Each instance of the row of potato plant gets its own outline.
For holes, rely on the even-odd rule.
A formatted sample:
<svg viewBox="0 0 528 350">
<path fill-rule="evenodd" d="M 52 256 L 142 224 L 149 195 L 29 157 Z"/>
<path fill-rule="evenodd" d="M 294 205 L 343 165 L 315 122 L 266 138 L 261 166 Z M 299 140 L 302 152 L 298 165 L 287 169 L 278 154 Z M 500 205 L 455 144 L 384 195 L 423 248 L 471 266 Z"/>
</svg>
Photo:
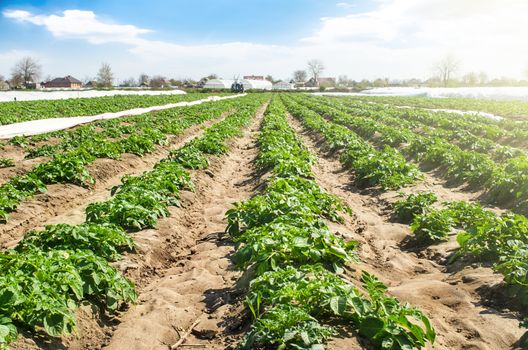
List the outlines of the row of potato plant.
<svg viewBox="0 0 528 350">
<path fill-rule="evenodd" d="M 373 120 L 380 123 L 414 132 L 428 138 L 438 138 L 445 139 L 455 144 L 464 150 L 470 150 L 489 155 L 495 161 L 501 163 L 520 155 L 526 155 L 523 150 L 513 147 L 526 144 L 525 139 L 511 133 L 506 135 L 507 131 L 501 129 L 493 125 L 474 123 L 472 116 L 468 118 L 458 115 L 452 116 L 447 113 L 430 112 L 422 109 L 402 109 L 384 106 L 359 103 L 353 100 L 340 98 L 332 99 L 325 98 L 317 100 L 347 113 Z M 444 113 L 450 116 L 445 118 Z"/>
<path fill-rule="evenodd" d="M 27 198 L 46 191 L 46 185 L 57 183 L 71 183 L 87 187 L 93 185 L 95 181 L 88 171 L 88 166 L 99 158 L 106 158 L 119 159 L 123 153 L 130 153 L 142 156 L 155 150 L 157 145 L 164 145 L 168 143 L 167 135 L 179 135 L 192 126 L 219 117 L 224 113 L 244 105 L 250 101 L 249 96 L 236 100 L 227 100 L 187 107 L 179 108 L 127 118 L 118 123 L 127 123 L 131 126 L 126 137 L 114 141 L 110 135 L 104 133 L 105 126 L 119 121 L 107 121 L 101 124 L 83 126 L 74 130 L 60 132 L 66 138 L 60 145 L 61 152 L 53 146 L 49 150 L 53 155 L 51 159 L 36 166 L 25 174 L 16 176 L 0 186 L 0 220 L 7 222 L 9 212 L 15 211 L 20 203 Z M 95 128 L 102 128 L 103 132 L 99 133 L 95 132 Z"/>
<path fill-rule="evenodd" d="M 387 112 L 391 115 L 415 122 L 419 122 L 429 126 L 446 130 L 460 130 L 501 144 L 525 147 L 526 143 L 524 141 L 528 135 L 526 128 L 523 128 L 523 124 L 516 123 L 509 121 L 500 121 L 477 115 L 452 113 L 440 111 L 433 111 L 422 108 L 418 108 L 408 107 L 402 108 L 396 105 L 372 103 L 354 99 L 346 98 L 337 98 L 346 105 L 352 108 L 363 110 L 365 113 L 378 115 L 382 112 Z"/>
<path fill-rule="evenodd" d="M 178 205 L 180 189 L 194 189 L 187 168 L 194 168 L 186 164 L 197 156 L 207 161 L 207 155 L 219 155 L 227 152 L 226 140 L 240 134 L 241 127 L 247 125 L 257 108 L 263 101 L 261 97 L 249 100 L 238 111 L 206 130 L 202 136 L 188 143 L 179 150 L 190 149 L 195 150 L 189 159 L 176 157 L 177 151 L 161 161 L 152 170 L 137 176 L 126 176 L 122 178 L 122 184 L 112 189 L 114 197 L 108 201 L 90 204 L 86 210 L 86 223 L 74 226 L 65 224 L 49 225 L 43 231 L 30 230 L 15 248 L 0 254 L 0 349 L 5 348 L 17 338 L 17 327 L 35 332 L 43 331 L 50 336 L 60 336 L 76 331 L 75 310 L 81 302 L 89 302 L 110 312 L 116 312 L 123 303 L 134 302 L 137 297 L 133 284 L 119 273 L 110 263 L 119 259 L 122 251 L 135 247 L 129 232 L 155 226 L 158 218 L 168 215 L 168 205 Z"/>
<path fill-rule="evenodd" d="M 496 122 L 503 127 L 510 129 L 516 129 L 519 124 L 513 120 L 525 122 L 528 115 L 528 103 L 524 101 L 510 101 L 486 99 L 466 98 L 435 98 L 399 96 L 354 96 L 352 99 L 373 103 L 379 103 L 400 106 L 408 106 L 424 108 L 449 109 L 468 111 L 476 111 L 488 113 L 509 118 Z M 475 118 L 482 119 L 487 118 L 483 116 L 475 116 Z"/>
<path fill-rule="evenodd" d="M 520 309 L 528 308 L 528 219 L 524 216 L 508 212 L 498 215 L 491 211 L 483 208 L 480 204 L 461 201 L 446 202 L 439 206 L 432 206 L 439 200 L 433 192 L 423 192 L 416 194 L 412 194 L 403 199 L 396 202 L 393 207 L 395 218 L 402 223 L 409 223 L 413 234 L 412 238 L 418 245 L 423 246 L 448 240 L 449 236 L 457 231 L 457 241 L 460 248 L 450 257 L 449 264 L 461 258 L 471 259 L 491 264 L 494 270 L 503 275 L 510 297 L 521 305 Z M 528 313 L 524 312 L 524 316 L 528 318 Z"/>
<path fill-rule="evenodd" d="M 481 188 L 487 190 L 487 200 L 493 203 L 512 208 L 517 212 L 522 213 L 528 212 L 528 189 L 526 185 L 528 181 L 528 157 L 521 155 L 510 159 L 502 164 L 495 163 L 488 155 L 468 150 L 464 150 L 444 139 L 424 137 L 405 129 L 384 125 L 368 119 L 348 114 L 331 107 L 312 100 L 308 97 L 304 97 L 302 103 L 309 106 L 329 118 L 334 122 L 347 127 L 382 147 L 388 144 L 401 147 L 403 153 L 427 167 L 442 169 L 445 177 L 454 181 L 461 183 L 465 182 L 475 189 Z"/>
<path fill-rule="evenodd" d="M 236 203 L 226 214 L 228 221 L 227 232 L 236 244 L 234 259 L 237 266 L 254 277 L 249 285 L 246 304 L 254 319 L 251 328 L 238 345 L 238 349 L 324 349 L 326 340 L 336 333 L 336 328 L 328 325 L 333 321 L 338 323 L 340 327 L 349 327 L 365 338 L 374 346 L 381 349 L 398 349 L 423 348 L 428 341 L 433 342 L 436 335 L 426 316 L 418 310 L 400 302 L 386 294 L 387 287 L 372 275 L 365 272 L 361 276 L 362 287 L 356 287 L 349 281 L 339 276 L 343 271 L 344 265 L 357 260 L 355 253 L 356 241 L 347 242 L 332 233 L 325 220 L 339 222 L 343 220 L 341 213 L 350 211 L 339 198 L 327 193 L 316 183 L 311 169 L 315 159 L 288 124 L 286 117 L 286 109 L 276 97 L 266 111 L 258 141 L 260 151 L 256 164 L 261 171 L 270 171 L 266 189 L 261 193 L 243 202 Z"/>
<path fill-rule="evenodd" d="M 307 107 L 304 103 L 299 103 L 290 97 L 282 98 L 289 112 L 295 117 L 301 120 L 305 127 L 321 135 L 330 150 L 341 152 L 340 160 L 346 166 L 350 167 L 355 172 L 358 186 L 372 186 L 379 185 L 385 189 L 397 189 L 421 179 L 422 175 L 416 167 L 408 162 L 399 152 L 392 147 L 387 146 L 377 150 L 356 133 L 343 126 L 329 122 L 316 112 Z"/>
<path fill-rule="evenodd" d="M 4 125 L 14 123 L 32 120 L 65 117 L 70 117 L 88 115 L 93 115 L 110 112 L 116 112 L 130 109 L 148 107 L 172 103 L 197 100 L 208 97 L 208 94 L 194 93 L 189 94 L 155 95 L 121 95 L 86 98 L 76 98 L 52 100 L 18 101 L 0 103 L 0 125 Z"/>
</svg>

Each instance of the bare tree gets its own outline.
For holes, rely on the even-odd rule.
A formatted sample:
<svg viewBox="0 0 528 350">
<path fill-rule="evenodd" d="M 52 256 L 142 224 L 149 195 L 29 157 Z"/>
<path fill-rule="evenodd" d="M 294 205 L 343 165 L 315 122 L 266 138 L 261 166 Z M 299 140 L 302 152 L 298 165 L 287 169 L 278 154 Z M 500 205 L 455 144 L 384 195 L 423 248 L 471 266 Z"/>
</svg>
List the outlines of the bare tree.
<svg viewBox="0 0 528 350">
<path fill-rule="evenodd" d="M 454 74 L 458 71 L 460 64 L 458 60 L 453 56 L 449 55 L 445 57 L 435 65 L 435 70 L 436 70 L 443 85 L 443 86 L 447 86 L 452 79 Z"/>
<path fill-rule="evenodd" d="M 148 75 L 144 73 L 141 73 L 138 79 L 138 85 L 146 84 L 147 86 L 149 83 L 149 79 L 150 79 Z"/>
<path fill-rule="evenodd" d="M 296 70 L 293 74 L 293 78 L 295 82 L 305 82 L 307 78 L 307 74 L 305 70 Z"/>
<path fill-rule="evenodd" d="M 321 73 L 324 71 L 325 67 L 322 61 L 318 59 L 313 59 L 308 61 L 307 66 L 308 66 L 308 70 L 315 81 L 317 81 Z"/>
<path fill-rule="evenodd" d="M 266 80 L 274 84 L 275 83 L 279 81 L 275 79 L 274 79 L 272 75 L 268 75 L 265 77 L 265 81 Z"/>
<path fill-rule="evenodd" d="M 24 57 L 16 63 L 12 70 L 12 76 L 11 80 L 18 83 L 17 85 L 24 84 L 32 83 L 37 81 L 41 74 L 41 66 L 36 59 L 28 56 Z"/>
<path fill-rule="evenodd" d="M 99 86 L 104 87 L 112 87 L 113 82 L 114 78 L 113 73 L 111 69 L 111 66 L 107 63 L 103 62 L 98 72 L 97 77 L 97 82 Z"/>
</svg>

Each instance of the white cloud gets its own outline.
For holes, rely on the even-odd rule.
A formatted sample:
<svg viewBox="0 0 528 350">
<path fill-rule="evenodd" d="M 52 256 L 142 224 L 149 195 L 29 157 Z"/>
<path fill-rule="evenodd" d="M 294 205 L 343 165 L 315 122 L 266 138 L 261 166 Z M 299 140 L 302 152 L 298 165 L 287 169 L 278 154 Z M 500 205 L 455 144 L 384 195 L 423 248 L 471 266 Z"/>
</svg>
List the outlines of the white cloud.
<svg viewBox="0 0 528 350">
<path fill-rule="evenodd" d="M 145 35 L 153 31 L 131 25 L 110 23 L 102 20 L 91 11 L 67 10 L 58 15 L 35 15 L 29 12 L 18 10 L 4 11 L 4 16 L 19 21 L 45 27 L 56 38 L 79 38 L 94 44 L 121 43 L 128 45 L 130 49 L 119 58 L 118 75 L 123 77 L 143 71 L 183 77 L 196 77 L 213 72 L 228 77 L 238 74 L 252 73 L 271 74 L 285 78 L 289 76 L 293 70 L 304 67 L 308 58 L 321 58 L 328 68 L 324 75 L 346 74 L 355 79 L 383 77 L 407 78 L 412 77 L 426 77 L 431 74 L 433 64 L 446 54 L 452 54 L 461 60 L 463 70 L 487 71 L 491 75 L 519 76 L 528 63 L 528 46 L 524 45 L 528 32 L 524 17 L 528 10 L 528 1 L 522 0 L 409 0 L 375 0 L 376 8 L 365 12 L 356 12 L 353 2 L 341 2 L 336 5 L 353 13 L 336 17 L 322 18 L 318 27 L 304 38 L 290 45 L 273 45 L 245 42 L 230 42 L 214 44 L 182 45 L 176 43 L 149 39 Z M 94 63 L 87 59 L 86 65 L 93 69 Z"/>
<path fill-rule="evenodd" d="M 346 2 L 340 2 L 336 4 L 336 6 L 341 8 L 348 9 L 356 7 L 356 5 L 352 3 Z"/>
<path fill-rule="evenodd" d="M 21 10 L 7 10 L 3 12 L 4 16 L 22 22 L 28 22 L 39 26 L 43 26 L 54 36 L 58 38 L 75 38 L 84 39 L 94 44 L 99 44 L 113 42 L 119 42 L 129 44 L 135 44 L 141 35 L 152 32 L 151 30 L 139 28 L 133 25 L 127 25 L 106 23 L 98 19 L 94 12 L 90 11 L 76 10 L 64 10 L 61 15 L 34 15 L 29 12 Z"/>
</svg>

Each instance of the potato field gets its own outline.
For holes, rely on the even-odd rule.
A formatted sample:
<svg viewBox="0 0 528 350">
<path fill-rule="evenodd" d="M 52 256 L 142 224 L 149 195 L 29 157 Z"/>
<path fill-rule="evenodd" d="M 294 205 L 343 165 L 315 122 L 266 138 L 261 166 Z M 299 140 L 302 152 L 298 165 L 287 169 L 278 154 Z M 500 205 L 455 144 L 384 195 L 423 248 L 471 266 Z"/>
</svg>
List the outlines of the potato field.
<svg viewBox="0 0 528 350">
<path fill-rule="evenodd" d="M 1 140 L 0 156 L 0 349 L 103 349 L 112 350 L 169 349 L 307 350 L 412 349 L 470 350 L 528 349 L 528 103 L 446 98 L 342 96 L 318 96 L 306 93 L 250 93 L 233 98 L 94 122 L 58 131 Z M 0 125 L 50 118 L 82 116 L 203 99 L 213 95 L 195 93 L 163 96 L 125 96 L 0 103 Z M 500 117 L 440 111 L 436 109 L 484 112 Z"/>
</svg>

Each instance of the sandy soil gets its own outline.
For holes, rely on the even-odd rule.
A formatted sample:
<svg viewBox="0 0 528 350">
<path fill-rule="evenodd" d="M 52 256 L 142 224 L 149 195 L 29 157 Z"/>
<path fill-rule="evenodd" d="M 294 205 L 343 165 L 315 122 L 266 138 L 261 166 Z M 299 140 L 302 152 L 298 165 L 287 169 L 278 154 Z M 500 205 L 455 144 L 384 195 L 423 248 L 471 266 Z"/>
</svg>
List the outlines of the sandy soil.
<svg viewBox="0 0 528 350">
<path fill-rule="evenodd" d="M 345 225 L 332 224 L 332 228 L 344 236 L 360 241 L 359 254 L 362 262 L 347 272 L 351 279 L 357 281 L 359 273 L 353 269 L 366 270 L 375 274 L 385 283 L 390 286 L 390 293 L 402 300 L 420 308 L 431 318 L 438 334 L 437 342 L 431 349 L 479 349 L 483 350 L 512 349 L 516 348 L 515 344 L 525 333 L 518 327 L 519 321 L 513 312 L 509 312 L 506 308 L 496 309 L 484 303 L 481 291 L 500 285 L 502 278 L 490 269 L 482 267 L 468 267 L 455 271 L 448 271 L 446 267 L 438 263 L 444 261 L 450 249 L 455 247 L 453 242 L 444 245 L 443 249 L 436 250 L 433 255 L 434 260 L 428 259 L 427 254 L 418 254 L 403 248 L 402 243 L 410 233 L 409 226 L 391 222 L 387 204 L 398 198 L 398 191 L 377 192 L 373 190 L 359 190 L 353 186 L 354 180 L 353 175 L 342 167 L 337 158 L 327 155 L 318 146 L 320 142 L 315 135 L 305 133 L 298 121 L 290 118 L 291 123 L 300 134 L 308 147 L 320 157 L 314 169 L 318 183 L 329 192 L 339 196 L 353 209 L 354 214 L 352 218 L 347 218 Z M 456 189 L 442 186 L 443 182 L 428 174 L 423 182 L 403 190 L 408 193 L 427 189 L 435 192 L 441 200 L 472 200 L 478 197 L 479 193 L 469 193 Z M 330 344 L 332 348 L 362 349 L 361 346 L 348 345 L 348 339 L 337 339 Z"/>
</svg>

